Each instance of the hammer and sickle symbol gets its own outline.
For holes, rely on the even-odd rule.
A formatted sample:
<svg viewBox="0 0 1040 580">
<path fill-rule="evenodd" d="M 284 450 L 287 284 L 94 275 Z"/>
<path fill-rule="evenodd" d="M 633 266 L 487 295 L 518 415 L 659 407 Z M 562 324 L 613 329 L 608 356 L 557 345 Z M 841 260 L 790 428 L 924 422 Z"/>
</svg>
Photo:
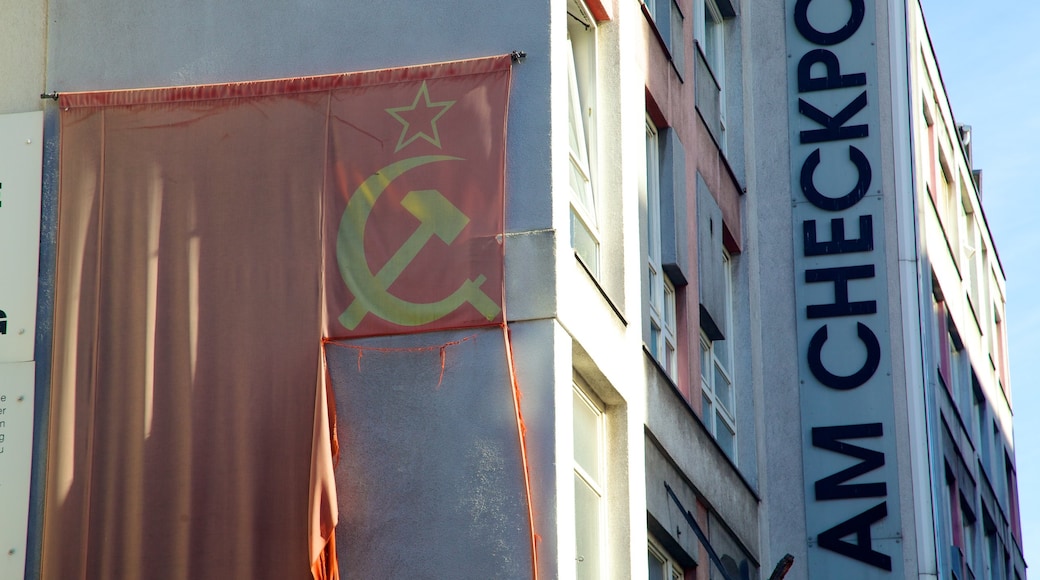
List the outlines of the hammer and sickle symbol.
<svg viewBox="0 0 1040 580">
<path fill-rule="evenodd" d="M 339 317 L 339 321 L 350 330 L 355 329 L 369 312 L 385 320 L 404 326 L 420 326 L 440 319 L 468 302 L 490 321 L 502 310 L 480 287 L 487 279 L 481 274 L 474 280 L 464 280 L 458 289 L 442 300 L 428 303 L 416 303 L 403 300 L 391 294 L 388 289 L 435 235 L 450 245 L 471 220 L 437 190 L 417 190 L 409 192 L 400 204 L 420 221 L 420 225 L 377 273 L 373 274 L 364 249 L 364 231 L 373 207 L 381 194 L 398 177 L 409 170 L 434 162 L 461 160 L 457 157 L 432 155 L 410 158 L 392 163 L 367 178 L 352 195 L 340 221 L 337 239 L 337 263 L 342 278 L 354 295 L 354 300 Z"/>
</svg>

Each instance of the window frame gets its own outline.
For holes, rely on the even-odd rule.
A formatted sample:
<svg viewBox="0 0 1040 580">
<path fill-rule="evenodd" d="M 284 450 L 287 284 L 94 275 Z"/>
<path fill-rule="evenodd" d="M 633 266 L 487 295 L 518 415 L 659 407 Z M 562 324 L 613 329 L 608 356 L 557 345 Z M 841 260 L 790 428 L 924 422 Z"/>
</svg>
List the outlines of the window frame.
<svg viewBox="0 0 1040 580">
<path fill-rule="evenodd" d="M 659 132 L 648 115 L 646 121 L 646 186 L 647 208 L 647 253 L 649 324 L 649 338 L 648 349 L 653 357 L 661 366 L 673 381 L 677 376 L 676 296 L 674 285 L 664 271 L 662 261 L 662 246 L 660 174 L 661 170 L 659 140 Z"/>
<path fill-rule="evenodd" d="M 734 370 L 735 354 L 733 348 L 733 270 L 732 259 L 728 251 L 723 251 L 723 272 L 725 287 L 725 311 L 722 317 L 724 339 L 712 341 L 702 329 L 700 338 L 701 354 L 702 420 L 719 445 L 734 464 L 738 463 L 738 444 L 736 386 L 734 378 Z M 724 394 L 719 392 L 720 385 L 715 383 L 720 375 L 728 385 L 728 393 Z M 728 448 L 726 444 L 719 436 L 719 428 L 728 430 L 730 437 Z"/>
<path fill-rule="evenodd" d="M 671 2 L 673 0 L 640 0 L 642 4 L 646 7 L 647 11 L 656 22 L 657 14 L 657 3 L 663 1 Z"/>
<path fill-rule="evenodd" d="M 660 563 L 661 577 L 667 580 L 683 580 L 684 576 L 684 571 L 669 555 L 665 549 L 648 533 L 648 545 L 647 549 L 648 557 L 648 578 L 650 571 L 650 557 L 654 558 Z"/>
<path fill-rule="evenodd" d="M 974 576 L 976 553 L 976 544 L 978 532 L 977 527 L 977 519 L 971 501 L 962 493 L 960 493 L 961 536 L 961 546 L 964 562 L 967 569 Z"/>
<path fill-rule="evenodd" d="M 599 278 L 602 240 L 599 228 L 599 209 L 596 173 L 596 133 L 597 57 L 596 21 L 587 5 L 580 0 L 567 0 L 568 83 L 568 164 L 568 176 L 570 195 L 570 243 L 578 257 L 595 278 Z"/>
<path fill-rule="evenodd" d="M 700 48 L 711 71 L 720 87 L 724 84 L 721 76 L 725 67 L 724 49 L 725 45 L 725 19 L 716 0 L 695 0 L 695 19 L 694 40 Z M 709 31 L 708 23 L 709 19 L 719 34 L 708 37 Z"/>
<path fill-rule="evenodd" d="M 684 23 L 686 16 L 680 3 L 676 0 L 639 0 L 643 11 L 651 27 L 654 34 L 664 50 L 667 58 L 671 62 L 673 70 L 680 80 L 685 76 L 686 43 L 683 33 Z"/>
<path fill-rule="evenodd" d="M 719 91 L 718 113 L 720 125 L 719 145 L 725 155 L 727 148 L 726 130 L 727 120 L 726 108 L 727 101 L 725 71 L 726 67 L 725 49 L 726 43 L 725 18 L 716 0 L 695 0 L 694 23 L 694 42 L 703 57 L 709 71 Z M 713 26 L 708 26 L 709 20 Z"/>
<path fill-rule="evenodd" d="M 977 324 L 980 319 L 981 304 L 980 299 L 980 280 L 983 267 L 980 263 L 982 256 L 982 244 L 981 229 L 973 212 L 966 214 L 966 239 L 962 241 L 963 260 L 968 264 L 966 276 L 967 294 L 972 312 L 975 316 Z"/>
<path fill-rule="evenodd" d="M 604 404 L 594 395 L 575 380 L 572 384 L 572 399 L 574 407 L 572 409 L 572 437 L 577 442 L 579 425 L 577 418 L 580 405 L 584 405 L 594 416 L 594 436 L 596 448 L 596 469 L 599 473 L 591 473 L 578 461 L 576 444 L 572 459 L 572 469 L 575 487 L 575 570 L 576 578 L 594 578 L 606 568 L 606 521 L 607 515 L 606 506 L 607 494 L 606 451 L 606 409 Z M 592 570 L 583 576 L 579 566 L 584 561 L 584 555 L 579 552 L 577 524 L 584 519 L 578 510 L 580 509 L 576 490 L 579 484 L 584 484 L 596 497 L 596 529 L 595 537 L 597 562 Z"/>
</svg>

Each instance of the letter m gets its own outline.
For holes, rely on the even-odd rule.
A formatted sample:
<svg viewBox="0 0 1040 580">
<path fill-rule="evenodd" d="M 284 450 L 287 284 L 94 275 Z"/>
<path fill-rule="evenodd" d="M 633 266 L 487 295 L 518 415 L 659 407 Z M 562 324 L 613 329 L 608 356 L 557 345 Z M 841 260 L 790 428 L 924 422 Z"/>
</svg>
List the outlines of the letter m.
<svg viewBox="0 0 1040 580">
<path fill-rule="evenodd" d="M 874 497 L 885 497 L 887 493 L 886 482 L 862 483 L 846 483 L 850 480 L 879 468 L 885 464 L 884 453 L 847 443 L 841 440 L 879 437 L 883 435 L 882 423 L 865 424 L 818 427 L 812 429 L 812 443 L 814 447 L 825 449 L 859 459 L 858 463 L 815 482 L 815 500 L 829 500 Z"/>
</svg>

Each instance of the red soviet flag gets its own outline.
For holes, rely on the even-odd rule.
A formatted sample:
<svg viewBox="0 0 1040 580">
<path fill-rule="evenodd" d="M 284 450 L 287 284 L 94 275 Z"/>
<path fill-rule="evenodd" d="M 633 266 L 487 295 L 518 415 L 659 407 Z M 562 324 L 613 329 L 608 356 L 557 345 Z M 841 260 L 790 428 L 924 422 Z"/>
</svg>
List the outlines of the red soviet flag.
<svg viewBox="0 0 1040 580">
<path fill-rule="evenodd" d="M 510 57 L 497 57 L 383 71 L 370 75 L 357 85 L 333 90 L 330 108 L 329 147 L 325 192 L 325 280 L 328 336 L 340 337 L 381 335 L 499 324 L 502 320 L 504 160 Z"/>
<path fill-rule="evenodd" d="M 60 198 L 55 294 L 54 348 L 48 456 L 60 458 L 47 482 L 41 577 L 190 578 L 337 578 L 333 534 L 337 521 L 335 412 L 320 354 L 322 339 L 501 324 L 503 317 L 503 173 L 510 56 L 416 67 L 241 83 L 61 94 Z"/>
</svg>

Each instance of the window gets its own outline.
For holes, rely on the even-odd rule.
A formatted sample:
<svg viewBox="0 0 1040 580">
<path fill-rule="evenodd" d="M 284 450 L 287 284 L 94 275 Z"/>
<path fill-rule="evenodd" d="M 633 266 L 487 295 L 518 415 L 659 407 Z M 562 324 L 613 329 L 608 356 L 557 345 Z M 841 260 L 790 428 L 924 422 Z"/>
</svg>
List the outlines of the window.
<svg viewBox="0 0 1040 580">
<path fill-rule="evenodd" d="M 951 560 L 951 567 L 954 573 L 954 578 L 962 578 L 964 557 L 963 546 L 963 530 L 961 512 L 961 505 L 957 482 L 948 463 L 945 466 L 945 500 L 943 504 L 945 520 L 949 527 L 945 537 L 950 549 Z"/>
<path fill-rule="evenodd" d="M 656 20 L 659 19 L 657 5 L 658 7 L 658 0 L 642 0 L 648 11 L 651 16 Z M 662 0 L 662 3 L 666 2 L 671 0 Z"/>
<path fill-rule="evenodd" d="M 579 257 L 594 276 L 599 277 L 599 255 L 600 247 L 594 172 L 595 132 L 596 39 L 595 32 L 595 21 L 588 9 L 580 0 L 568 0 L 567 36 L 570 49 L 568 64 L 569 136 L 569 147 L 571 207 L 571 245 Z"/>
<path fill-rule="evenodd" d="M 945 543 L 951 546 L 955 545 L 955 536 L 954 515 L 955 513 L 953 508 L 956 495 L 956 483 L 948 463 L 945 467 L 945 472 L 944 501 L 942 503 L 944 521 L 950 523 L 950 528 L 945 530 Z"/>
<path fill-rule="evenodd" d="M 714 0 L 704 0 L 699 20 L 700 25 L 695 32 L 695 40 L 699 42 L 708 64 L 720 87 L 724 84 L 722 80 L 724 61 L 724 33 L 722 13 Z"/>
<path fill-rule="evenodd" d="M 995 490 L 999 496 L 1003 497 L 1005 491 L 1000 484 L 1004 472 L 999 468 L 999 458 L 1002 448 L 1002 435 L 995 415 L 992 422 L 992 452 L 986 463 L 986 468 L 989 474 Z M 1004 499 L 1006 504 L 1006 497 Z"/>
<path fill-rule="evenodd" d="M 675 72 L 681 79 L 685 73 L 685 44 L 683 34 L 684 15 L 675 0 L 641 0 L 652 25 L 656 30 L 657 35 L 665 50 L 666 55 L 671 61 Z"/>
<path fill-rule="evenodd" d="M 965 345 L 951 317 L 947 313 L 944 317 L 945 325 L 945 339 L 941 341 L 944 355 L 941 360 L 940 375 L 956 407 L 962 414 L 966 414 L 971 402 L 971 386 L 974 376 L 967 354 L 964 349 Z"/>
<path fill-rule="evenodd" d="M 999 311 L 999 306 L 994 302 L 989 302 L 988 328 L 985 330 L 988 337 L 988 352 L 991 368 L 996 374 L 997 379 L 1000 380 L 998 368 L 998 363 L 1000 356 L 998 349 L 998 328 L 1001 323 Z"/>
<path fill-rule="evenodd" d="M 930 79 L 926 78 L 929 89 L 922 97 L 922 110 L 923 116 L 927 129 L 927 141 L 928 173 L 926 185 L 934 203 L 937 209 L 940 207 L 937 194 L 937 165 L 936 136 L 934 116 L 932 109 L 934 101 L 934 91 L 931 87 Z"/>
<path fill-rule="evenodd" d="M 736 411 L 735 392 L 733 382 L 733 363 L 732 340 L 710 340 L 707 334 L 702 331 L 701 340 L 702 413 L 702 419 L 725 453 L 735 464 L 737 460 L 736 449 Z M 720 320 L 716 321 L 724 337 L 732 337 L 732 268 L 730 256 L 724 252 L 722 261 L 724 284 L 724 312 L 719 315 Z"/>
<path fill-rule="evenodd" d="M 976 518 L 970 504 L 963 494 L 961 496 L 961 522 L 963 531 L 962 536 L 962 546 L 965 565 L 972 571 L 976 569 L 975 554 L 975 548 L 977 532 Z"/>
<path fill-rule="evenodd" d="M 711 100 L 711 106 L 703 100 L 698 105 L 704 114 L 705 109 L 714 109 L 714 115 L 709 113 L 709 117 L 717 116 L 717 125 L 712 120 L 707 124 L 719 132 L 714 136 L 725 154 L 726 148 L 725 129 L 726 125 L 725 38 L 724 16 L 715 0 L 695 0 L 695 21 L 694 38 L 701 51 L 704 61 L 717 89 L 717 93 Z M 707 78 L 696 82 L 711 82 Z"/>
<path fill-rule="evenodd" d="M 573 394 L 574 484 L 575 488 L 576 574 L 577 579 L 599 579 L 603 570 L 603 551 L 605 517 L 604 436 L 605 424 L 602 404 L 575 384 Z"/>
<path fill-rule="evenodd" d="M 1003 321 L 1003 300 L 1001 303 L 994 305 L 994 339 L 997 359 L 996 363 L 997 369 L 997 377 L 1004 395 L 1010 399 L 1008 391 L 1006 345 L 1006 333 Z"/>
<path fill-rule="evenodd" d="M 1005 482 L 1008 510 L 1010 517 L 1011 532 L 1013 537 L 1021 544 L 1021 526 L 1016 469 L 1009 455 L 1005 452 L 1004 457 Z"/>
<path fill-rule="evenodd" d="M 952 395 L 956 406 L 960 409 L 964 409 L 963 404 L 966 382 L 964 370 L 966 356 L 963 349 L 963 345 L 958 336 L 951 332 L 947 342 L 949 350 L 950 370 L 949 376 L 950 384 L 950 391 Z"/>
<path fill-rule="evenodd" d="M 736 263 L 725 241 L 727 229 L 720 206 L 699 171 L 697 177 L 697 254 L 701 364 L 701 419 L 730 460 L 737 464 L 736 419 L 737 414 L 734 347 L 741 343 L 734 321 L 734 305 L 736 282 Z"/>
<path fill-rule="evenodd" d="M 648 544 L 648 580 L 683 580 L 683 571 L 675 562 L 670 559 L 665 551 L 651 538 Z"/>
<path fill-rule="evenodd" d="M 940 220 L 945 233 L 952 247 L 957 247 L 957 233 L 959 212 L 958 208 L 960 201 L 955 184 L 951 162 L 949 161 L 944 147 L 940 147 L 939 164 L 939 169 L 937 177 L 937 194 L 940 210 Z"/>
<path fill-rule="evenodd" d="M 939 169 L 937 178 L 938 188 L 937 196 L 939 201 L 940 223 L 949 248 L 958 248 L 961 242 L 960 230 L 963 219 L 963 208 L 950 164 L 947 160 L 944 153 L 939 160 Z M 953 260 L 956 267 L 959 263 L 956 255 Z M 963 180 L 961 186 L 963 190 Z"/>
<path fill-rule="evenodd" d="M 986 404 L 984 396 L 979 385 L 973 385 L 972 428 L 975 432 L 975 446 L 979 449 L 979 453 L 982 454 L 981 446 L 982 442 L 982 438 L 985 433 L 986 417 Z"/>
<path fill-rule="evenodd" d="M 948 329 L 946 307 L 944 299 L 940 296 L 938 284 L 933 283 L 932 299 L 933 303 L 933 312 L 935 319 L 935 328 L 936 340 L 934 344 L 938 361 L 937 367 L 940 378 L 951 395 L 953 391 L 950 374 L 951 358 L 951 351 L 950 347 L 951 339 Z"/>
<path fill-rule="evenodd" d="M 960 362 L 960 349 L 957 345 L 957 339 L 952 335 L 947 338 L 948 357 L 950 362 L 950 366 L 948 380 L 950 381 L 949 388 L 954 395 L 955 402 L 957 399 L 957 386 L 960 382 L 959 376 Z"/>
<path fill-rule="evenodd" d="M 675 378 L 677 369 L 676 352 L 676 332 L 675 291 L 673 285 L 663 270 L 662 259 L 661 203 L 660 198 L 660 168 L 658 132 L 648 117 L 646 124 L 646 171 L 648 248 L 649 310 L 650 337 L 648 347 L 652 355 L 665 370 L 670 377 Z"/>
<path fill-rule="evenodd" d="M 980 270 L 979 262 L 981 258 L 980 248 L 981 244 L 981 239 L 979 235 L 974 213 L 970 213 L 966 219 L 966 239 L 963 244 L 963 260 L 967 262 L 968 277 L 966 281 L 968 288 L 968 294 L 972 310 L 977 317 L 981 305 L 979 300 Z"/>
<path fill-rule="evenodd" d="M 984 506 L 983 511 L 983 523 L 985 535 L 985 541 L 986 557 L 989 570 L 989 575 L 985 577 L 994 580 L 1004 580 L 1004 561 L 1000 542 L 997 536 L 996 525 Z"/>
<path fill-rule="evenodd" d="M 977 438 L 976 443 L 980 462 L 988 469 L 991 457 L 990 448 L 990 439 L 989 422 L 986 401 L 979 385 L 973 385 L 974 397 L 973 411 Z"/>
</svg>

